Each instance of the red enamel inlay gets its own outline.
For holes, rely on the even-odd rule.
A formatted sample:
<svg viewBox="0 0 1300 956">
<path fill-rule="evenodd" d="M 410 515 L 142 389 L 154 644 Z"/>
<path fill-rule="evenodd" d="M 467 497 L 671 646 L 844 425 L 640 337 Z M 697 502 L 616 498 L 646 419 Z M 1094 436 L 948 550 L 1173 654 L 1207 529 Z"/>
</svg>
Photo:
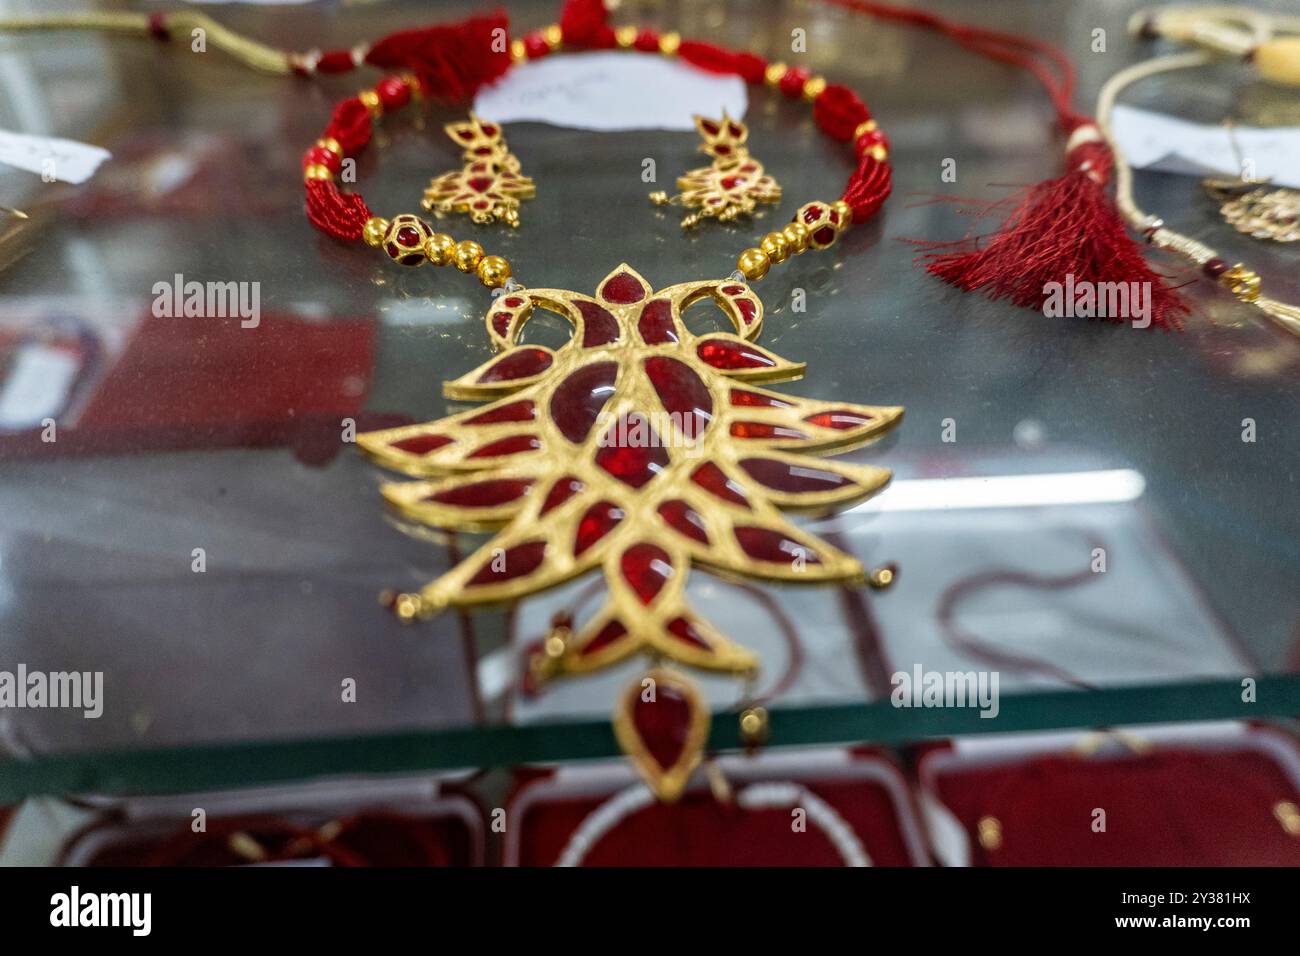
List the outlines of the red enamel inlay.
<svg viewBox="0 0 1300 956">
<path fill-rule="evenodd" d="M 731 424 L 730 433 L 733 437 L 751 439 L 801 440 L 808 438 L 806 434 L 795 429 L 784 426 L 764 422 L 738 421 Z"/>
<path fill-rule="evenodd" d="M 733 406 L 748 407 L 779 408 L 793 407 L 794 403 L 777 398 L 745 390 L 733 388 L 730 393 L 730 402 Z"/>
<path fill-rule="evenodd" d="M 643 307 L 638 323 L 638 330 L 643 340 L 648 344 L 658 344 L 678 342 L 678 335 L 672 319 L 670 301 L 663 299 L 654 299 Z"/>
<path fill-rule="evenodd" d="M 584 490 L 585 484 L 573 476 L 565 476 L 557 481 L 550 489 L 539 513 L 539 517 L 546 514 L 566 501 L 574 495 Z"/>
<path fill-rule="evenodd" d="M 417 246 L 422 242 L 422 237 L 419 230 L 412 226 L 404 226 L 398 230 L 395 237 L 397 242 L 402 246 L 408 248 Z"/>
<path fill-rule="evenodd" d="M 744 286 L 736 285 L 730 285 L 722 288 L 722 292 L 727 295 L 735 296 L 743 294 L 746 290 Z"/>
<path fill-rule="evenodd" d="M 681 430 L 683 439 L 693 442 L 702 436 L 712 417 L 712 400 L 708 389 L 699 377 L 690 367 L 674 358 L 663 356 L 653 356 L 645 360 L 644 365 L 647 375 L 656 391 L 665 410 L 676 417 L 675 422 Z"/>
<path fill-rule="evenodd" d="M 619 327 L 616 319 L 608 310 L 592 302 L 579 300 L 574 303 L 584 319 L 583 347 L 589 348 L 612 343 L 619 339 Z"/>
<path fill-rule="evenodd" d="M 820 559 L 816 552 L 807 546 L 786 536 L 780 532 L 765 528 L 752 526 L 736 526 L 734 530 L 735 536 L 742 549 L 754 559 L 777 563 L 791 563 L 797 560 L 812 564 L 820 563 Z"/>
<path fill-rule="evenodd" d="M 665 550 L 656 545 L 647 543 L 639 543 L 626 550 L 621 556 L 620 565 L 623 576 L 643 605 L 650 605 L 674 573 L 670 557 Z"/>
<path fill-rule="evenodd" d="M 823 427 L 841 430 L 851 429 L 865 424 L 872 420 L 871 416 L 844 409 L 837 409 L 811 415 L 802 420 Z"/>
<path fill-rule="evenodd" d="M 728 155 L 732 152 L 730 146 L 723 144 L 719 144 L 712 147 L 712 148 L 717 155 Z"/>
<path fill-rule="evenodd" d="M 768 355 L 748 345 L 720 339 L 709 339 L 701 343 L 697 348 L 697 353 L 702 360 L 713 367 L 726 370 L 775 367 L 777 363 Z"/>
<path fill-rule="evenodd" d="M 625 515 L 622 509 L 608 501 L 601 501 L 589 508 L 578 523 L 573 550 L 575 556 L 579 556 L 607 534 L 622 521 Z"/>
<path fill-rule="evenodd" d="M 485 371 L 478 379 L 479 384 L 507 381 L 533 376 L 545 370 L 552 364 L 553 358 L 549 352 L 540 348 L 527 347 L 514 350 L 503 357 Z"/>
<path fill-rule="evenodd" d="M 470 141 L 475 138 L 474 132 L 468 128 L 462 128 L 457 131 L 457 135 L 461 140 Z"/>
<path fill-rule="evenodd" d="M 728 133 L 734 138 L 738 138 L 743 134 L 743 130 L 735 123 L 728 123 Z"/>
<path fill-rule="evenodd" d="M 640 281 L 630 273 L 621 272 L 609 278 L 601 287 L 599 293 L 601 297 L 610 302 L 620 304 L 628 304 L 638 302 L 646 296 L 646 290 Z"/>
<path fill-rule="evenodd" d="M 393 443 L 389 446 L 414 455 L 423 455 L 454 442 L 451 438 L 446 436 L 433 434 L 420 434 Z"/>
<path fill-rule="evenodd" d="M 706 650 L 712 650 L 711 646 L 699 633 L 690 619 L 683 617 L 678 617 L 669 623 L 667 629 L 672 636 L 685 643 Z"/>
<path fill-rule="evenodd" d="M 463 421 L 464 425 L 484 425 L 502 423 L 531 421 L 535 419 L 535 406 L 533 400 L 520 400 L 486 410 Z"/>
<path fill-rule="evenodd" d="M 572 373 L 556 388 L 550 403 L 551 416 L 564 437 L 577 444 L 585 440 L 608 400 L 614 395 L 618 366 L 613 362 L 600 362 L 584 366 Z"/>
<path fill-rule="evenodd" d="M 835 237 L 835 229 L 830 226 L 824 226 L 813 233 L 813 239 L 816 244 L 823 246 L 830 245 L 833 241 Z"/>
<path fill-rule="evenodd" d="M 511 313 L 503 312 L 498 312 L 493 314 L 492 319 L 492 326 L 494 331 L 500 336 L 504 337 L 507 333 L 512 316 Z"/>
<path fill-rule="evenodd" d="M 811 224 L 820 220 L 822 213 L 821 207 L 812 204 L 804 213 L 804 219 L 806 223 Z"/>
<path fill-rule="evenodd" d="M 485 136 L 491 137 L 495 136 L 498 130 L 496 126 L 491 124 L 483 124 L 479 127 Z"/>
<path fill-rule="evenodd" d="M 709 541 L 702 517 L 683 500 L 675 499 L 663 503 L 657 508 L 658 513 L 667 524 L 680 534 L 706 545 Z"/>
<path fill-rule="evenodd" d="M 695 469 L 691 476 L 692 481 L 720 499 L 749 508 L 749 503 L 739 484 L 728 478 L 720 468 L 711 462 L 705 462 Z"/>
<path fill-rule="evenodd" d="M 719 131 L 719 127 L 717 123 L 709 120 L 702 120 L 700 124 L 701 127 L 706 134 L 710 136 L 716 136 Z"/>
<path fill-rule="evenodd" d="M 521 434 L 500 439 L 483 446 L 472 453 L 467 457 L 473 459 L 497 457 L 517 454 L 532 451 L 541 448 L 542 444 L 537 436 L 530 434 Z"/>
<path fill-rule="evenodd" d="M 735 305 L 741 316 L 744 324 L 748 325 L 753 323 L 757 315 L 757 305 L 753 300 L 747 299 L 736 299 Z"/>
<path fill-rule="evenodd" d="M 626 628 L 617 620 L 611 620 L 604 625 L 598 633 L 581 648 L 580 653 L 583 656 L 591 655 L 616 642 L 627 634 Z"/>
<path fill-rule="evenodd" d="M 801 465 L 794 465 L 777 459 L 749 458 L 741 461 L 740 465 L 754 480 L 767 487 L 784 492 L 797 493 L 832 491 L 854 483 L 842 475 L 826 469 Z"/>
<path fill-rule="evenodd" d="M 664 681 L 659 681 L 653 699 L 648 701 L 638 693 L 632 707 L 632 724 L 650 756 L 662 770 L 669 770 L 683 758 L 693 718 L 693 710 L 691 702 L 682 691 Z"/>
<path fill-rule="evenodd" d="M 511 296 L 505 299 L 503 303 L 507 308 L 517 308 L 523 305 L 525 300 L 520 297 Z"/>
<path fill-rule="evenodd" d="M 527 575 L 540 566 L 545 555 L 546 543 L 543 539 L 520 544 L 490 558 L 474 576 L 467 582 L 467 587 L 498 584 Z"/>
<path fill-rule="evenodd" d="M 617 479 L 634 488 L 640 488 L 662 471 L 669 462 L 669 457 L 657 434 L 647 420 L 638 413 L 631 413 L 621 417 L 605 435 L 595 457 L 595 464 Z"/>
<path fill-rule="evenodd" d="M 732 175 L 724 177 L 720 180 L 721 187 L 725 190 L 730 190 L 740 185 L 742 185 L 747 181 L 745 177 Z"/>
<path fill-rule="evenodd" d="M 444 490 L 428 497 L 424 500 L 469 507 L 490 507 L 516 500 L 524 495 L 531 487 L 533 483 L 531 479 L 492 479 Z"/>
</svg>

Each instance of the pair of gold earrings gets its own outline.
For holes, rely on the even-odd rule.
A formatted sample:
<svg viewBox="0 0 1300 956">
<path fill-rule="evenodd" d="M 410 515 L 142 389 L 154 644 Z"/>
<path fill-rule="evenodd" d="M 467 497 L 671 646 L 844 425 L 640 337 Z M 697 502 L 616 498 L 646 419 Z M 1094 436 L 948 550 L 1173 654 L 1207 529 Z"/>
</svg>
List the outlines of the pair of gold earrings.
<svg viewBox="0 0 1300 956">
<path fill-rule="evenodd" d="M 537 194 L 532 178 L 522 175 L 520 161 L 507 147 L 500 125 L 483 120 L 471 113 L 468 121 L 447 124 L 444 131 L 463 149 L 463 169 L 445 173 L 432 180 L 422 199 L 424 208 L 440 216 L 451 213 L 468 214 L 475 223 L 503 222 L 518 227 L 520 202 Z M 748 130 L 745 124 L 724 114 L 720 120 L 694 116 L 696 127 L 703 140 L 699 150 L 712 158 L 710 165 L 690 170 L 676 180 L 679 193 L 673 197 L 659 190 L 648 197 L 657 205 L 679 204 L 693 210 L 682 221 L 683 228 L 690 229 L 709 217 L 725 223 L 753 212 L 758 203 L 775 203 L 781 199 L 781 187 L 750 154 L 747 146 Z"/>
</svg>

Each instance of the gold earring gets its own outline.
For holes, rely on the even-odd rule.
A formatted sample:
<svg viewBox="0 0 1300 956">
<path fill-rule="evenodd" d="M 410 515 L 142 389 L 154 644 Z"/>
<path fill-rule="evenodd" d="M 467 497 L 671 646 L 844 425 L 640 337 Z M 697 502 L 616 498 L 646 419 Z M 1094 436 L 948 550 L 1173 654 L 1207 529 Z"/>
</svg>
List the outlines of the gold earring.
<svg viewBox="0 0 1300 956">
<path fill-rule="evenodd" d="M 519 226 L 519 201 L 533 198 L 536 192 L 533 180 L 520 174 L 520 160 L 508 149 L 500 125 L 482 120 L 471 112 L 468 121 L 447 124 L 444 128 L 451 139 L 463 148 L 463 169 L 436 176 L 424 192 L 423 207 L 439 216 L 449 213 L 467 213 L 475 223 L 485 224 L 500 220 L 514 227 Z"/>
<path fill-rule="evenodd" d="M 727 223 L 742 215 L 751 215 L 758 203 L 775 203 L 781 199 L 781 187 L 750 154 L 746 144 L 748 132 L 745 124 L 728 116 L 725 111 L 719 121 L 695 115 L 696 127 L 704 141 L 699 150 L 713 158 L 712 165 L 691 170 L 677 179 L 678 195 L 670 197 L 665 191 L 650 193 L 650 200 L 659 206 L 677 203 L 695 210 L 682 220 L 683 229 L 691 229 L 708 217 Z"/>
<path fill-rule="evenodd" d="M 1202 182 L 1209 195 L 1219 204 L 1222 217 L 1238 231 L 1254 238 L 1286 243 L 1300 241 L 1300 191 L 1286 187 L 1268 188 L 1267 180 L 1248 179 L 1244 173 L 1245 167 L 1235 134 L 1235 123 L 1231 120 L 1225 120 L 1230 142 L 1242 175 L 1236 179 L 1209 178 Z"/>
</svg>

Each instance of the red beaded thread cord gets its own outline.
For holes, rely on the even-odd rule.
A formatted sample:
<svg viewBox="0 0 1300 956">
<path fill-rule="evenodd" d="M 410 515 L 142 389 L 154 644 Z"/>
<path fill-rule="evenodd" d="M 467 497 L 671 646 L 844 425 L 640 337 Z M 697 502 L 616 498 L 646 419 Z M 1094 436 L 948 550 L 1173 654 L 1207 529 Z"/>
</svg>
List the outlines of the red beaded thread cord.
<svg viewBox="0 0 1300 956">
<path fill-rule="evenodd" d="M 804 69 L 772 64 L 757 55 L 642 28 L 613 28 L 604 22 L 605 10 L 599 0 L 573 0 L 565 6 L 560 23 L 532 32 L 511 44 L 510 59 L 514 62 L 541 58 L 562 47 L 571 50 L 620 48 L 675 56 L 710 73 L 740 76 L 746 83 L 771 85 L 788 98 L 810 100 L 816 125 L 835 141 L 853 143 L 858 161 L 839 203 L 807 205 L 798 213 L 820 237 L 807 243 L 814 248 L 825 248 L 852 222 L 862 222 L 874 215 L 891 192 L 891 171 L 887 159 L 889 142 L 860 98 L 849 87 L 828 83 Z M 359 194 L 340 191 L 334 181 L 345 157 L 357 155 L 369 142 L 375 120 L 408 104 L 412 99 L 427 96 L 447 100 L 462 99 L 475 91 L 476 83 L 440 85 L 436 75 L 424 71 L 384 77 L 376 86 L 338 104 L 322 137 L 303 157 L 309 219 L 318 229 L 340 240 L 361 240 L 372 215 Z"/>
</svg>

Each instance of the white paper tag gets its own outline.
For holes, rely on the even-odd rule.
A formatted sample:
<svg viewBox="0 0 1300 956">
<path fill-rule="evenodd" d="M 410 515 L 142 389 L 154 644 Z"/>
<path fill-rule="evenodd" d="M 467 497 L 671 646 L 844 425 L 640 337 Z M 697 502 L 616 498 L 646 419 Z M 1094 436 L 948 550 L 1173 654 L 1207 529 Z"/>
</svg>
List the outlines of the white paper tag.
<svg viewBox="0 0 1300 956">
<path fill-rule="evenodd" d="M 89 178 L 103 161 L 112 155 L 103 148 L 71 140 L 12 132 L 0 130 L 0 162 L 40 175 L 48 181 L 56 180 L 79 185 Z"/>
<path fill-rule="evenodd" d="M 1228 177 L 1246 176 L 1255 181 L 1267 181 L 1273 185 L 1300 188 L 1300 127 L 1267 127 L 1234 126 L 1231 134 L 1226 126 L 1200 124 L 1120 104 L 1114 108 L 1112 119 L 1114 134 L 1129 163 L 1135 167 L 1195 176 L 1217 175 Z"/>
<path fill-rule="evenodd" d="M 499 82 L 480 91 L 475 100 L 475 113 L 497 123 L 535 121 L 582 129 L 606 131 L 640 129 L 694 130 L 693 114 L 719 117 L 724 110 L 734 118 L 743 118 L 748 103 L 744 82 L 739 77 L 711 75 L 674 59 L 612 52 L 596 52 L 548 57 L 514 66 Z"/>
</svg>

